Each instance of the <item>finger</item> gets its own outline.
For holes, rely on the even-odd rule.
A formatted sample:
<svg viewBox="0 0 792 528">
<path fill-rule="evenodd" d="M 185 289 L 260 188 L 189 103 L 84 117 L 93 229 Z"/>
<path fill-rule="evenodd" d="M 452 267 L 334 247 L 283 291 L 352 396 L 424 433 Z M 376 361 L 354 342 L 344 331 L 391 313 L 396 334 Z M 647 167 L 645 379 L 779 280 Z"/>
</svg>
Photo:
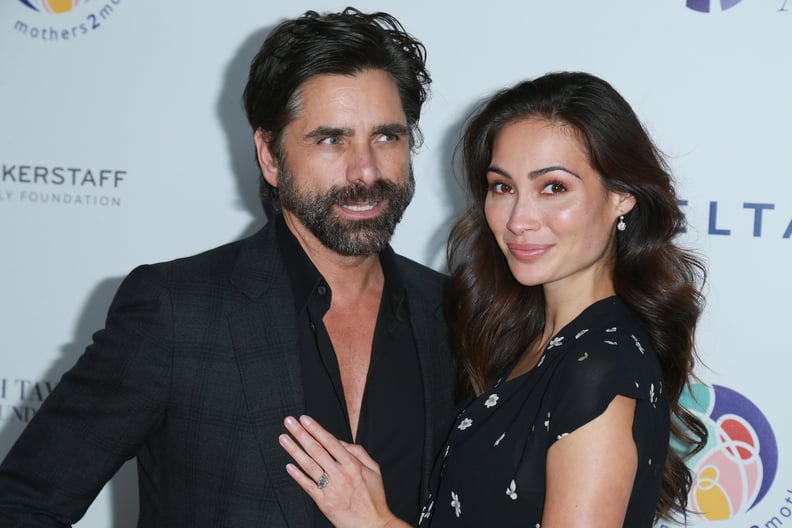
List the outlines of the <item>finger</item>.
<svg viewBox="0 0 792 528">
<path fill-rule="evenodd" d="M 337 460 L 342 460 L 348 457 L 346 449 L 344 449 L 343 442 L 337 438 L 315 420 L 309 416 L 304 415 L 300 417 L 300 423 L 327 451 Z"/>
<path fill-rule="evenodd" d="M 343 447 L 343 442 L 339 440 L 331 433 L 326 430 L 317 422 L 307 415 L 300 416 L 299 422 L 304 428 L 316 441 L 320 443 L 325 450 L 336 460 L 342 463 L 346 462 L 349 458 L 347 450 Z"/>
<path fill-rule="evenodd" d="M 279 443 L 292 458 L 302 470 L 306 474 L 316 482 L 321 476 L 325 469 L 301 448 L 299 444 L 286 434 L 282 434 L 278 438 Z"/>
<path fill-rule="evenodd" d="M 367 452 L 363 446 L 356 444 L 351 444 L 344 442 L 340 442 L 345 449 L 364 466 L 370 470 L 380 474 L 380 469 L 379 465 Z"/>
<path fill-rule="evenodd" d="M 325 447 L 293 417 L 289 416 L 284 421 L 284 425 L 292 436 L 294 441 L 298 442 L 302 451 L 316 463 L 323 471 L 330 472 L 335 465 L 335 459 L 330 455 Z M 309 474 L 313 477 L 313 472 Z"/>
<path fill-rule="evenodd" d="M 313 480 L 297 467 L 292 464 L 287 464 L 286 467 L 287 472 L 298 485 L 318 504 L 320 504 L 322 499 L 322 491 Z"/>
</svg>

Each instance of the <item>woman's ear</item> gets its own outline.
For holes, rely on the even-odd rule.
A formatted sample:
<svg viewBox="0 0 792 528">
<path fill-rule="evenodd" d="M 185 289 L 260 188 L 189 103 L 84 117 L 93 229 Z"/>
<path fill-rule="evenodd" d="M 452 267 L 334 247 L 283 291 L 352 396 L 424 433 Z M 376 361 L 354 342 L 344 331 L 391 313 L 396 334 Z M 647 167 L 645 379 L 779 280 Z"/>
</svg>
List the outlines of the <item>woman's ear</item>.
<svg viewBox="0 0 792 528">
<path fill-rule="evenodd" d="M 636 203 L 635 196 L 627 192 L 612 192 L 615 208 L 616 216 L 625 215 L 632 210 Z"/>
<path fill-rule="evenodd" d="M 278 187 L 279 175 L 279 166 L 277 158 L 273 153 L 271 147 L 272 134 L 261 129 L 254 131 L 254 142 L 259 166 L 263 177 L 272 187 Z"/>
</svg>

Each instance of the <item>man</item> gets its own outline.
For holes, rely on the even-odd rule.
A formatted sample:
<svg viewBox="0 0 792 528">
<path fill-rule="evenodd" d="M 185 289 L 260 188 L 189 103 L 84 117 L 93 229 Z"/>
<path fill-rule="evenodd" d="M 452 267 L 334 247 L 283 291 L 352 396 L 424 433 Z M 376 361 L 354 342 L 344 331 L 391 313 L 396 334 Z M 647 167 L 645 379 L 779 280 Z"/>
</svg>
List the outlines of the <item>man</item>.
<svg viewBox="0 0 792 528">
<path fill-rule="evenodd" d="M 76 522 L 125 459 L 138 457 L 140 527 L 307 527 L 329 525 L 284 470 L 289 460 L 277 441 L 285 415 L 310 414 L 343 440 L 360 443 L 380 462 L 392 510 L 403 519 L 416 521 L 438 438 L 451 405 L 451 376 L 446 329 L 441 307 L 443 276 L 393 253 L 387 243 L 414 191 L 410 154 L 429 80 L 422 47 L 390 15 L 347 11 L 321 16 L 313 12 L 281 24 L 270 34 L 252 63 L 244 98 L 262 174 L 262 192 L 279 213 L 255 236 L 185 259 L 136 268 L 125 280 L 110 307 L 106 326 L 40 409 L 0 468 L 0 526 L 63 526 Z"/>
</svg>

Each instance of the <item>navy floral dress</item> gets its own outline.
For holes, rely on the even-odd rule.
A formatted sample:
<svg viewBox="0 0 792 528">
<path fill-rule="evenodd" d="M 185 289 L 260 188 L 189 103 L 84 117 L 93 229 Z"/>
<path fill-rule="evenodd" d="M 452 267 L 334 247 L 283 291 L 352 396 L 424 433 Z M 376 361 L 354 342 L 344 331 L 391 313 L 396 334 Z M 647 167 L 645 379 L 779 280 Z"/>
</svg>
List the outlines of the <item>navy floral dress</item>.
<svg viewBox="0 0 792 528">
<path fill-rule="evenodd" d="M 609 297 L 590 306 L 551 340 L 543 356 L 532 370 L 511 380 L 497 382 L 492 389 L 467 403 L 457 417 L 433 471 L 430 483 L 430 494 L 424 504 L 419 523 L 420 528 L 473 527 L 540 528 L 545 496 L 546 454 L 554 442 L 601 415 L 617 394 L 636 399 L 633 433 L 638 455 L 638 466 L 624 525 L 630 527 L 652 527 L 669 442 L 670 416 L 663 388 L 661 368 L 651 341 L 634 313 L 617 297 Z"/>
</svg>

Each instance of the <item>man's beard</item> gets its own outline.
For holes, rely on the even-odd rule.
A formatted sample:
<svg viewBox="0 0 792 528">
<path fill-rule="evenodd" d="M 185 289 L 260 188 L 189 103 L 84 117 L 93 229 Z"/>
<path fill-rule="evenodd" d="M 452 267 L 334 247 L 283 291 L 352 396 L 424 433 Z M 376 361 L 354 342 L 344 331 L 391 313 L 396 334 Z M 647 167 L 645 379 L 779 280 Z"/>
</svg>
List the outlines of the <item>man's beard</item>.
<svg viewBox="0 0 792 528">
<path fill-rule="evenodd" d="M 328 248 L 344 256 L 363 256 L 378 253 L 386 248 L 414 193 L 415 182 L 412 168 L 410 164 L 408 181 L 402 184 L 380 179 L 369 185 L 357 184 L 341 187 L 332 187 L 322 194 L 314 194 L 297 189 L 292 176 L 286 167 L 285 160 L 280 161 L 279 197 L 282 208 L 291 212 Z M 366 203 L 379 202 L 382 209 L 376 217 L 364 219 L 347 219 L 342 217 L 333 207 L 345 204 Z"/>
</svg>

